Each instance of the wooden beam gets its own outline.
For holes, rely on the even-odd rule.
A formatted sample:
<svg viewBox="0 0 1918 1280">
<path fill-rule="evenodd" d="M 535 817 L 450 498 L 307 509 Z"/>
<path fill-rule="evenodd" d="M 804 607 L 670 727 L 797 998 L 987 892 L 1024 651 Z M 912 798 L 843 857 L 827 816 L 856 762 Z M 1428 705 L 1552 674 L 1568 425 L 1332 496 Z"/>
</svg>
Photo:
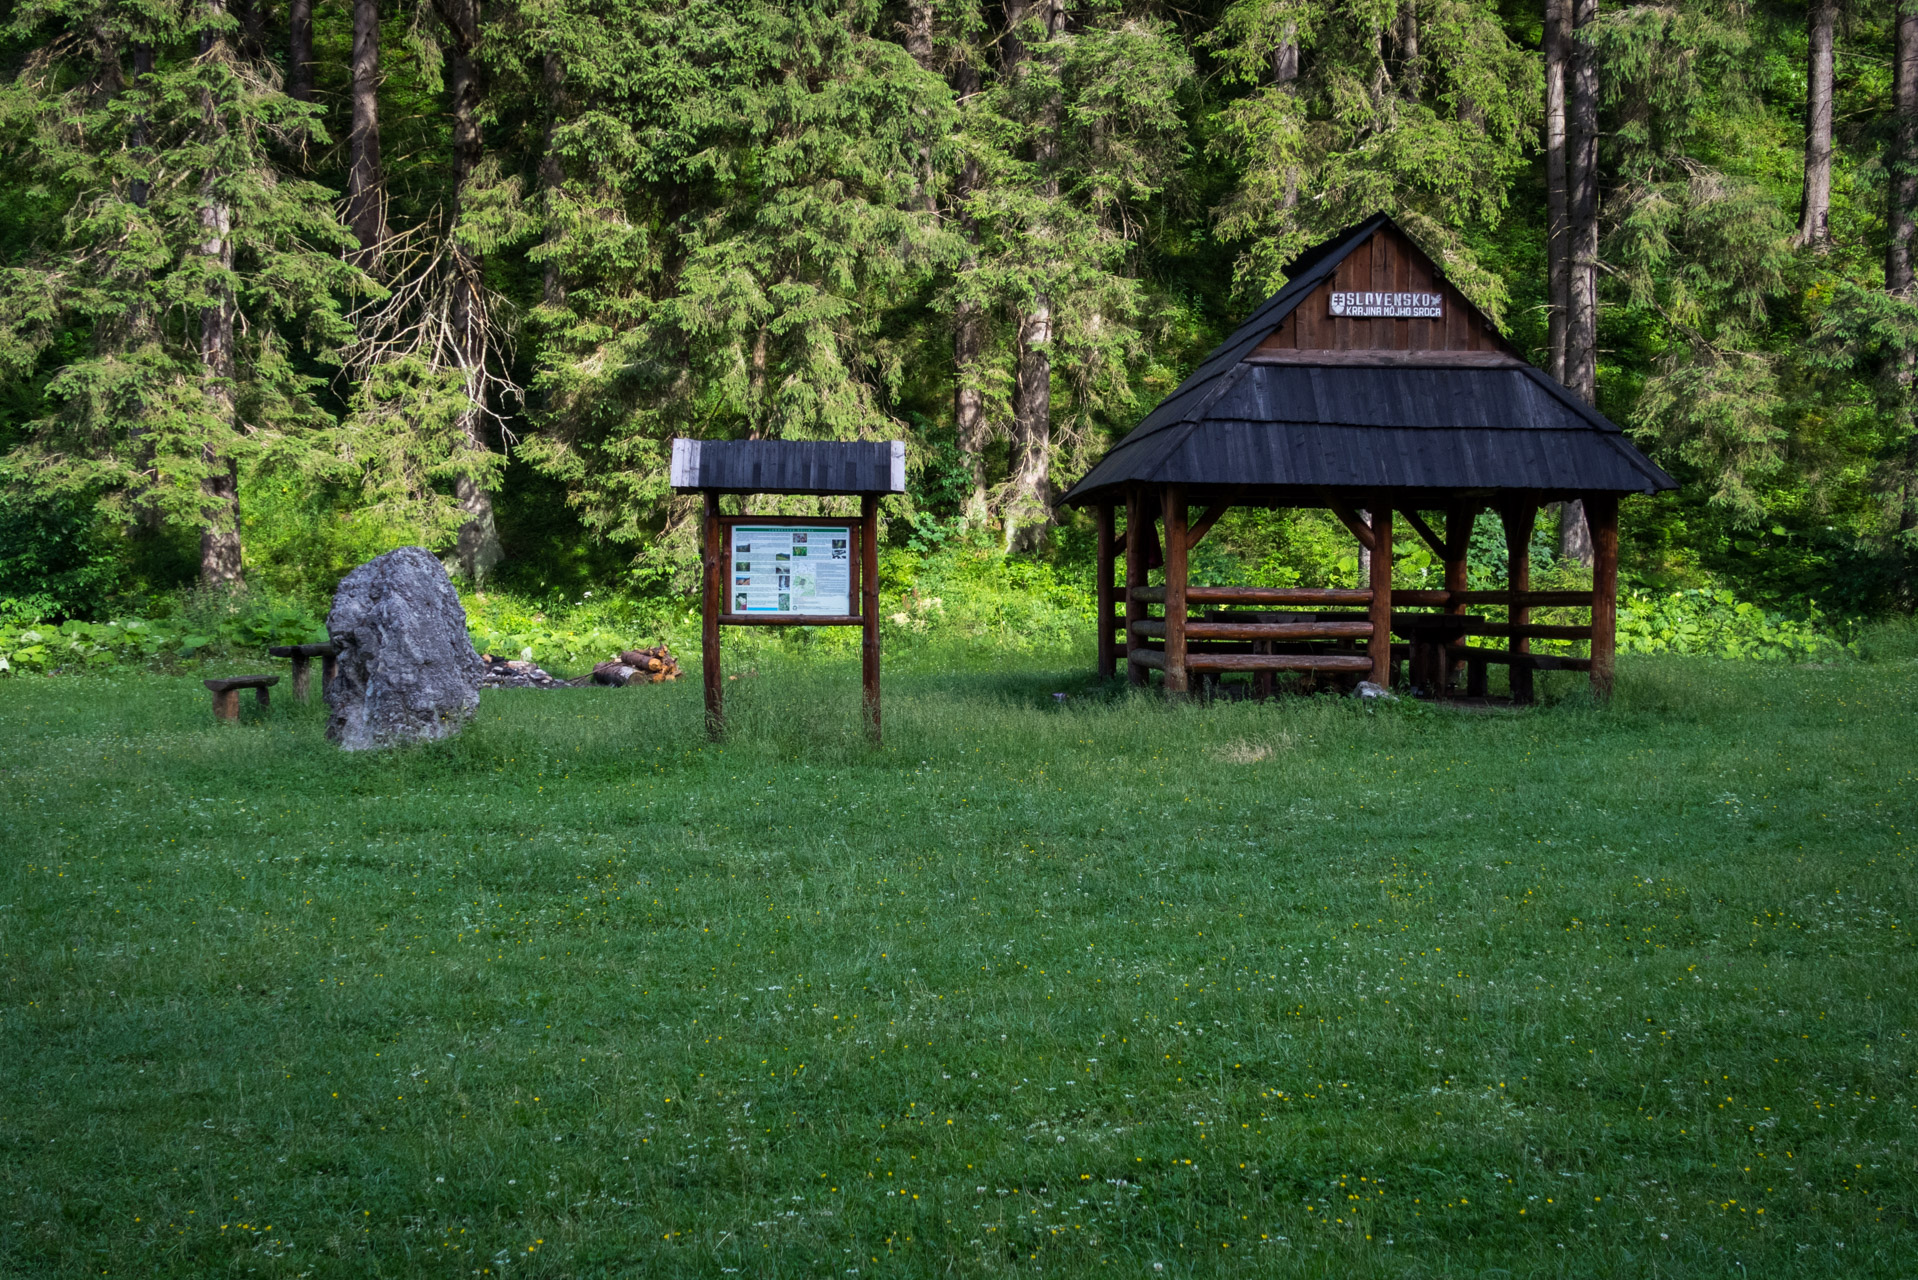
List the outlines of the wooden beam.
<svg viewBox="0 0 1918 1280">
<path fill-rule="evenodd" d="M 1320 489 L 1321 498 L 1368 552 L 1375 550 L 1373 531 L 1351 506 L 1330 490 Z"/>
<path fill-rule="evenodd" d="M 1503 352 L 1434 350 L 1352 350 L 1260 348 L 1245 356 L 1245 363 L 1254 364 L 1383 367 L 1429 366 L 1436 367 L 1520 368 L 1525 362 Z"/>
<path fill-rule="evenodd" d="M 1096 538 L 1095 579 L 1097 616 L 1104 621 L 1097 629 L 1097 662 L 1099 679 L 1104 680 L 1115 676 L 1117 669 L 1117 649 L 1111 619 L 1115 602 L 1114 565 L 1115 556 L 1114 511 L 1111 501 L 1101 501 L 1095 508 Z"/>
<path fill-rule="evenodd" d="M 1186 593 L 1187 604 L 1332 605 L 1368 605 L 1371 600 L 1371 591 L 1363 589 L 1292 588 L 1259 588 L 1228 586 L 1188 587 Z M 1143 604 L 1163 604 L 1165 599 L 1165 587 L 1141 587 L 1129 592 L 1132 601 Z"/>
<path fill-rule="evenodd" d="M 1526 653 L 1514 654 L 1508 650 L 1490 649 L 1464 645 L 1449 645 L 1447 650 L 1454 655 L 1468 660 L 1499 664 L 1510 664 L 1514 672 L 1522 670 L 1556 670 L 1587 671 L 1591 669 L 1591 659 L 1577 656 Z"/>
<path fill-rule="evenodd" d="M 724 587 L 721 560 L 722 531 L 717 493 L 707 492 L 704 496 L 704 523 L 702 553 L 703 586 L 702 603 L 702 672 L 707 730 L 710 737 L 717 741 L 723 734 L 723 685 L 721 680 L 720 623 Z"/>
<path fill-rule="evenodd" d="M 1280 671 L 1284 670 L 1365 672 L 1371 669 L 1371 657 L 1360 654 L 1218 654 L 1198 653 L 1187 656 L 1188 670 L 1204 672 L 1263 671 Z M 1139 668 L 1165 669 L 1165 655 L 1162 650 L 1139 648 L 1130 653 L 1129 664 Z"/>
<path fill-rule="evenodd" d="M 1187 640 L 1298 640 L 1369 639 L 1372 633 L 1371 623 L 1339 621 L 1282 623 L 1196 622 L 1187 620 L 1185 633 Z M 1151 638 L 1164 638 L 1166 631 L 1164 620 L 1142 619 L 1131 627 L 1134 635 Z"/>
<path fill-rule="evenodd" d="M 1521 661 L 1529 652 L 1529 638 L 1525 633 L 1530 606 L 1541 593 L 1530 593 L 1530 548 L 1538 507 L 1537 501 L 1528 496 L 1512 502 L 1501 511 L 1508 553 L 1508 620 L 1512 630 L 1507 649 L 1510 672 L 1510 685 L 1513 701 L 1527 705 L 1535 700 L 1533 668 Z"/>
<path fill-rule="evenodd" d="M 1369 611 L 1372 634 L 1369 643 L 1371 660 L 1371 682 L 1388 690 L 1391 682 L 1391 643 L 1390 638 L 1392 599 L 1392 507 L 1389 495 L 1381 492 L 1372 497 L 1371 530 L 1373 545 L 1370 567 L 1371 597 Z"/>
<path fill-rule="evenodd" d="M 1216 523 L 1230 508 L 1230 503 L 1221 502 L 1212 504 L 1199 520 L 1193 525 L 1188 533 L 1186 545 L 1188 552 L 1198 544 Z"/>
<path fill-rule="evenodd" d="M 1585 496 L 1583 504 L 1590 531 L 1594 557 L 1591 654 L 1591 686 L 1593 694 L 1601 700 L 1609 700 L 1614 690 L 1618 556 L 1618 495 L 1614 493 L 1592 493 Z"/>
<path fill-rule="evenodd" d="M 1414 530 L 1441 561 L 1447 560 L 1447 550 L 1445 540 L 1439 537 L 1416 510 L 1405 508 L 1402 512 Z"/>
<path fill-rule="evenodd" d="M 1183 486 L 1171 485 L 1163 490 L 1162 509 L 1166 560 L 1164 618 L 1166 627 L 1164 681 L 1166 695 L 1173 698 L 1183 697 L 1188 691 L 1188 674 L 1185 629 L 1187 618 L 1187 508 Z"/>
<path fill-rule="evenodd" d="M 726 626 L 806 626 L 821 627 L 864 626 L 865 620 L 862 615 L 764 615 L 733 613 L 723 613 L 718 616 L 720 624 Z"/>
<path fill-rule="evenodd" d="M 1467 559 L 1471 532 L 1475 521 L 1477 507 L 1455 498 L 1448 505 L 1446 511 L 1445 546 L 1443 551 L 1445 588 L 1452 597 L 1444 608 L 1449 615 L 1463 615 L 1467 608 L 1459 598 L 1469 588 L 1469 567 Z M 1448 663 L 1441 673 L 1441 682 L 1447 690 L 1455 686 L 1461 663 Z"/>
<path fill-rule="evenodd" d="M 878 537 L 878 498 L 868 493 L 861 498 L 861 614 L 864 621 L 862 632 L 862 696 L 868 732 L 875 746 L 881 741 L 881 655 L 879 618 L 877 541 Z"/>
<path fill-rule="evenodd" d="M 1126 544 L 1124 553 L 1126 644 L 1129 653 L 1131 626 L 1146 616 L 1145 601 L 1140 598 L 1147 586 L 1144 502 L 1142 490 L 1134 484 L 1126 489 Z M 1127 681 L 1134 686 L 1142 686 L 1147 682 L 1144 669 L 1127 662 Z"/>
</svg>

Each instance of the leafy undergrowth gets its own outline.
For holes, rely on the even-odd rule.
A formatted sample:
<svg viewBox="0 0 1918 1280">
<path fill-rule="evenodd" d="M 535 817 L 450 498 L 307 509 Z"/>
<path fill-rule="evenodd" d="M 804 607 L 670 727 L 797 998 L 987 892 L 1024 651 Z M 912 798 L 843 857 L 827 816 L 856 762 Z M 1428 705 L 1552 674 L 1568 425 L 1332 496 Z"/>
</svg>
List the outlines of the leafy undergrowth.
<svg viewBox="0 0 1918 1280">
<path fill-rule="evenodd" d="M 1012 656 L 1053 660 L 1089 649 L 1096 610 L 1087 571 L 1004 555 L 989 545 L 956 541 L 929 555 L 889 549 L 882 562 L 881 626 L 889 660 L 907 666 L 990 667 Z M 200 659 L 259 658 L 267 646 L 325 639 L 324 610 L 279 596 L 242 594 L 230 597 L 197 594 L 167 605 L 150 617 L 101 623 L 0 625 L 0 674 L 75 670 L 125 663 L 168 666 Z M 482 591 L 463 596 L 472 640 L 478 651 L 535 661 L 557 673 L 576 674 L 624 649 L 665 641 L 688 654 L 699 645 L 698 610 L 682 599 L 583 594 L 578 598 L 536 600 L 506 592 Z M 1794 618 L 1741 601 L 1724 589 L 1699 589 L 1660 594 L 1628 587 L 1619 600 L 1619 649 L 1628 653 L 1696 655 L 1749 660 L 1830 660 L 1853 652 L 1821 615 Z M 850 656 L 859 650 L 856 628 L 729 628 L 724 643 L 731 660 L 752 663 L 764 654 Z M 1539 590 L 1579 588 L 1590 577 L 1542 575 Z M 1537 610 L 1534 621 L 1583 623 L 1582 610 Z M 1540 651 L 1572 651 L 1572 644 L 1539 642 Z M 1409 560 L 1402 585 L 1422 585 Z"/>
<path fill-rule="evenodd" d="M 1009 658 L 990 674 L 888 676 L 883 748 L 860 734 L 857 664 L 766 655 L 729 689 L 729 739 L 705 740 L 697 686 L 490 693 L 461 737 L 410 751 L 344 756 L 323 742 L 319 707 L 284 702 L 234 728 L 213 725 L 197 683 L 137 673 L 0 684 L 0 1042 L 8 1045 L 0 1274 L 516 1276 L 1908 1276 L 1918 962 L 1912 939 L 1916 691 L 1907 660 L 1816 667 L 1626 656 L 1613 705 L 1593 708 L 1574 678 L 1547 672 L 1543 709 L 1491 717 L 1326 697 L 1172 707 Z"/>
<path fill-rule="evenodd" d="M 1831 633 L 1826 620 L 1815 609 L 1805 618 L 1794 618 L 1736 598 L 1732 592 L 1721 589 L 1692 589 L 1658 595 L 1636 591 L 1622 593 L 1618 608 L 1618 649 L 1627 653 L 1670 653 L 1738 659 L 1806 661 L 1839 658 L 1848 652 L 1846 644 Z"/>
</svg>

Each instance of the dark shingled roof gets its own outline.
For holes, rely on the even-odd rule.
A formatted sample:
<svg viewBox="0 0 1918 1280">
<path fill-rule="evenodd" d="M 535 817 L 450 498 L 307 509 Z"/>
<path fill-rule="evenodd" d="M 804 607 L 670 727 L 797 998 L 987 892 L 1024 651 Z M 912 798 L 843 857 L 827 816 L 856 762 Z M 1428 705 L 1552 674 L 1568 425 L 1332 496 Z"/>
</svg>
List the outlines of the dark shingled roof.
<svg viewBox="0 0 1918 1280">
<path fill-rule="evenodd" d="M 715 492 L 825 495 L 898 493 L 904 491 L 904 443 L 899 441 L 847 442 L 694 440 L 682 438 L 673 440 L 670 483 L 676 492 Z"/>
<path fill-rule="evenodd" d="M 1065 496 L 1068 504 L 1115 496 L 1129 483 L 1356 488 L 1522 489 L 1651 492 L 1677 487 L 1674 481 L 1633 446 L 1620 429 L 1542 372 L 1522 363 L 1499 367 L 1446 364 L 1378 366 L 1328 363 L 1247 364 L 1246 357 L 1361 243 L 1391 220 L 1377 215 L 1294 260 L 1288 284 L 1259 308 Z"/>
</svg>

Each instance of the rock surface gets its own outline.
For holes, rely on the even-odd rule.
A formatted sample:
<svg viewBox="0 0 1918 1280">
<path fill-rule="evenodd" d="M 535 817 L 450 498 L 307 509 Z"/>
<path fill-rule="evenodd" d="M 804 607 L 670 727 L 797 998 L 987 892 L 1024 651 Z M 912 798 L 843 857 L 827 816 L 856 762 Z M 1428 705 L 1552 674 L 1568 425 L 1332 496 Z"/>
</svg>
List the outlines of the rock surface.
<svg viewBox="0 0 1918 1280">
<path fill-rule="evenodd" d="M 328 738 L 349 751 L 445 738 L 458 732 L 476 709 L 483 665 L 467 634 L 465 612 L 442 564 L 422 547 L 406 547 L 382 555 L 357 568 L 340 581 L 327 622 L 329 636 L 340 646 L 337 677 L 327 685 Z"/>
</svg>

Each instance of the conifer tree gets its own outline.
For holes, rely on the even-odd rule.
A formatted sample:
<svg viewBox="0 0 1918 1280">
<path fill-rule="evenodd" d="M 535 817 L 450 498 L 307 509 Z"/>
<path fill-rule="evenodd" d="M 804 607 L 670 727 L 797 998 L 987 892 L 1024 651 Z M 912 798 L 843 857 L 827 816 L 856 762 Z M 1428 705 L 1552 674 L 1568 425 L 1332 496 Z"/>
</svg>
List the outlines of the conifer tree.
<svg viewBox="0 0 1918 1280">
<path fill-rule="evenodd" d="M 219 0 L 155 7 L 108 0 L 54 0 L 17 9 L 9 31 L 41 50 L 0 94 L 0 140 L 9 168 L 65 203 L 65 218 L 0 283 L 0 361 L 16 377 L 30 372 L 62 330 L 87 334 L 86 349 L 54 370 L 44 392 L 45 411 L 5 465 L 11 475 L 59 491 L 96 495 L 108 510 L 200 530 L 202 582 L 229 585 L 240 578 L 239 479 L 251 464 L 324 465 L 325 421 L 314 403 L 314 379 L 296 370 L 290 338 L 322 356 L 338 351 L 347 338 L 341 300 L 368 283 L 338 255 L 351 240 L 331 210 L 331 192 L 275 170 L 273 147 L 319 133 L 314 111 L 281 93 L 272 70 L 241 55 L 238 24 Z M 121 61 L 130 50 L 140 71 L 129 82 Z"/>
<path fill-rule="evenodd" d="M 1343 4 L 1336 0 L 1236 0 L 1207 37 L 1232 83 L 1246 90 L 1222 112 L 1215 149 L 1238 168 L 1238 183 L 1217 213 L 1220 234 L 1241 246 L 1236 277 L 1243 300 L 1262 297 L 1283 283 L 1283 265 L 1311 244 L 1378 211 L 1390 212 L 1434 255 L 1457 285 L 1493 316 L 1501 314 L 1508 294 L 1502 280 L 1481 265 L 1462 232 L 1469 227 L 1494 227 L 1505 214 L 1508 182 L 1524 163 L 1543 107 L 1539 61 L 1509 39 L 1493 6 L 1471 0 L 1421 0 L 1387 8 Z M 1277 78 L 1272 69 L 1295 60 L 1297 77 Z"/>
<path fill-rule="evenodd" d="M 676 433 L 827 440 L 880 436 L 897 430 L 886 406 L 904 358 L 883 324 L 949 246 L 923 205 L 921 156 L 952 133 L 947 87 L 880 32 L 877 8 L 803 3 L 781 7 L 704 2 L 681 6 L 635 4 L 575 15 L 566 85 L 575 116 L 553 131 L 569 173 L 557 236 L 539 250 L 567 279 L 563 301 L 540 309 L 547 340 L 537 385 L 548 405 L 546 431 L 521 446 L 531 461 L 569 482 L 588 526 L 634 548 L 640 569 L 665 571 L 676 563 L 674 542 L 651 536 L 673 516 L 665 484 L 665 441 Z"/>
</svg>

